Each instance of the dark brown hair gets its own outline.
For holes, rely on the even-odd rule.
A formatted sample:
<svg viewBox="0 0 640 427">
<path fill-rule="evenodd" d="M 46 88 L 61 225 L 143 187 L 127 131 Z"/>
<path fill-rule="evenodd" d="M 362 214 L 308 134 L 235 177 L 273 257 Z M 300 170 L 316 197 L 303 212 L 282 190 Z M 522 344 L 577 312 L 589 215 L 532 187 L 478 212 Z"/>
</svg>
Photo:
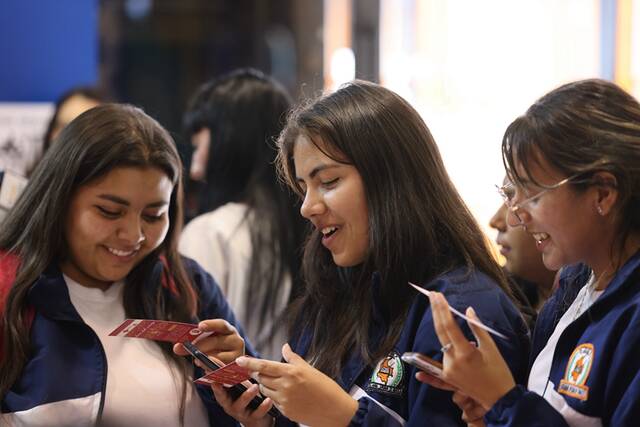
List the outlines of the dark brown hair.
<svg viewBox="0 0 640 427">
<path fill-rule="evenodd" d="M 345 359 L 356 349 L 369 364 L 387 354 L 399 337 L 408 310 L 416 294 L 408 285 L 408 281 L 426 283 L 445 272 L 464 266 L 484 272 L 494 280 L 510 295 L 503 273 L 490 254 L 487 240 L 449 178 L 436 145 L 429 130 L 417 112 L 401 97 L 389 90 L 372 83 L 355 81 L 293 112 L 279 140 L 279 165 L 283 176 L 290 186 L 302 196 L 303 192 L 297 181 L 292 155 L 298 137 L 304 135 L 326 154 L 339 162 L 347 162 L 355 167 L 362 178 L 369 212 L 369 245 L 367 258 L 361 266 L 347 268 L 336 267 L 330 254 L 321 244 L 321 237 L 318 230 L 311 232 L 304 253 L 303 272 L 306 283 L 305 292 L 292 308 L 292 333 L 299 333 L 301 328 L 308 328 L 312 338 L 308 356 L 321 371 L 336 378 Z M 372 321 L 373 291 L 381 303 L 387 327 L 381 339 L 375 344 L 369 343 L 369 328 Z M 380 286 L 373 290 L 372 277 L 374 273 L 380 277 Z"/>
<path fill-rule="evenodd" d="M 545 95 L 534 103 L 525 113 L 510 124 L 505 133 L 502 144 L 502 155 L 509 179 L 521 186 L 526 179 L 543 188 L 531 175 L 531 167 L 544 159 L 550 166 L 568 177 L 576 176 L 576 180 L 569 183 L 577 191 L 594 184 L 604 184 L 590 179 L 596 171 L 606 171 L 616 177 L 616 188 L 618 192 L 619 224 L 616 238 L 611 249 L 613 255 L 617 246 L 622 249 L 628 234 L 640 230 L 640 105 L 637 100 L 613 83 L 598 79 L 588 79 L 563 85 Z"/>
<path fill-rule="evenodd" d="M 239 69 L 203 84 L 194 95 L 184 118 L 184 126 L 188 138 L 205 127 L 210 131 L 210 155 L 207 162 L 206 181 L 201 189 L 198 214 L 212 211 L 229 202 L 242 202 L 248 206 L 245 220 L 249 226 L 252 250 L 247 287 L 243 300 L 245 305 L 252 308 L 253 315 L 243 325 L 252 331 L 260 331 L 270 318 L 278 317 L 278 294 L 288 274 L 292 280 L 292 292 L 299 288 L 301 253 L 306 222 L 300 217 L 298 198 L 279 182 L 274 162 L 276 155 L 275 140 L 282 130 L 291 102 L 286 90 L 275 80 L 253 68 Z M 254 337 L 256 349 L 264 348 L 278 329 L 275 325 L 269 330 Z"/>
<path fill-rule="evenodd" d="M 177 251 L 177 244 L 182 222 L 182 200 L 181 163 L 172 138 L 156 121 L 137 108 L 125 105 L 107 104 L 91 109 L 77 117 L 62 132 L 36 169 L 21 197 L 0 226 L 0 250 L 19 256 L 20 264 L 15 281 L 8 295 L 2 319 L 2 330 L 4 354 L 0 371 L 0 398 L 4 396 L 19 376 L 29 356 L 29 334 L 23 316 L 28 290 L 49 264 L 63 260 L 67 253 L 63 225 L 70 201 L 78 188 L 103 176 L 118 167 L 155 167 L 165 172 L 174 185 L 169 206 L 169 230 L 162 244 L 135 267 L 126 279 L 123 298 L 126 317 L 190 321 L 196 313 L 196 298 Z M 177 294 L 168 299 L 167 294 L 159 285 L 153 293 L 143 285 L 158 262 L 161 254 L 166 258 L 168 270 L 177 288 Z M 187 366 L 182 358 L 173 354 L 171 346 L 161 346 L 165 356 L 183 368 L 183 403 L 180 414 L 183 419 Z"/>
</svg>

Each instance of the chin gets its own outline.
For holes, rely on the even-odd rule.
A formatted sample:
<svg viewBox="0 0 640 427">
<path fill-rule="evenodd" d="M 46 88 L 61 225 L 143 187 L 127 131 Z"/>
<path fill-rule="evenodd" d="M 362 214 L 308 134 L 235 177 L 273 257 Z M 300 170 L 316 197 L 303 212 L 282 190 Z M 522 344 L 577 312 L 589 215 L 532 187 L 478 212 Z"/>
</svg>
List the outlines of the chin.
<svg viewBox="0 0 640 427">
<path fill-rule="evenodd" d="M 335 264 L 340 267 L 353 267 L 361 264 L 365 261 L 363 259 L 352 257 L 351 258 L 347 257 L 340 256 L 338 255 L 339 256 L 334 256 L 332 257 Z"/>
<path fill-rule="evenodd" d="M 563 262 L 553 257 L 547 257 L 543 256 L 543 264 L 545 268 L 552 271 L 556 271 L 558 270 L 562 267 L 569 264 L 567 262 Z"/>
</svg>

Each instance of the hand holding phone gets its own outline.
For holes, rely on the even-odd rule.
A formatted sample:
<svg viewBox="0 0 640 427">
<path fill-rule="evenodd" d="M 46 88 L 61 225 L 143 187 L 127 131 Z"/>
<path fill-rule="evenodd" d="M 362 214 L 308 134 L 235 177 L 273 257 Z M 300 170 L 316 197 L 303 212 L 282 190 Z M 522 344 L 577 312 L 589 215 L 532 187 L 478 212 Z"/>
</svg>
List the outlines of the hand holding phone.
<svg viewBox="0 0 640 427">
<path fill-rule="evenodd" d="M 185 348 L 192 356 L 200 361 L 210 370 L 215 371 L 223 367 L 210 359 L 207 355 L 203 353 L 192 343 L 188 341 L 182 343 Z M 234 401 L 247 390 L 247 387 L 241 383 L 237 383 L 226 389 L 233 399 Z M 257 409 L 264 400 L 264 396 L 258 395 L 253 398 L 249 404 L 249 408 L 253 410 Z M 272 405 L 268 412 L 271 416 L 276 417 L 281 415 L 280 411 Z M 258 384 L 255 380 L 249 379 L 250 382 Z"/>
</svg>

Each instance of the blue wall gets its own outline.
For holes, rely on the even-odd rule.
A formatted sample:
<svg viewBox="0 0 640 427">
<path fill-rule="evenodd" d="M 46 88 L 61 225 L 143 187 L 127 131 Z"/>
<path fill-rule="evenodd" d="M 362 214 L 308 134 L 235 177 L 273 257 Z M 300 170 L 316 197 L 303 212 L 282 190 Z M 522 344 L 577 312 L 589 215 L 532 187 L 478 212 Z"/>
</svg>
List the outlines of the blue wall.
<svg viewBox="0 0 640 427">
<path fill-rule="evenodd" d="M 3 0 L 0 6 L 0 102 L 39 102 L 54 101 L 65 91 L 73 86 L 92 84 L 96 83 L 98 78 L 98 0 Z"/>
</svg>

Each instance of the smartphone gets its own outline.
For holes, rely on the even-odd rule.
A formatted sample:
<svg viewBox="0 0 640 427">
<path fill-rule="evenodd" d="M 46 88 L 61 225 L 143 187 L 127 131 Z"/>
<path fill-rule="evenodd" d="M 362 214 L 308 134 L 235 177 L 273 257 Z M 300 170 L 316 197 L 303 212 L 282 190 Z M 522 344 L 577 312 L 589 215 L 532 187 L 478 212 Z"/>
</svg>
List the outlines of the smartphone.
<svg viewBox="0 0 640 427">
<path fill-rule="evenodd" d="M 202 352 L 192 343 L 188 341 L 181 343 L 192 356 L 200 361 L 210 370 L 214 371 L 220 368 L 220 366 L 210 359 L 207 355 Z M 234 400 L 247 390 L 247 387 L 240 383 L 238 383 L 226 389 Z M 264 396 L 258 395 L 252 399 L 248 406 L 253 410 L 257 409 L 264 400 Z M 281 415 L 280 411 L 273 405 L 268 412 L 271 416 L 276 417 Z M 257 384 L 256 380 L 250 379 L 249 381 Z"/>
<path fill-rule="evenodd" d="M 436 361 L 420 353 L 414 352 L 406 352 L 402 354 L 401 359 L 405 362 L 420 369 L 433 376 L 438 378 L 442 378 L 443 370 L 442 371 L 443 366 L 441 362 Z"/>
</svg>

